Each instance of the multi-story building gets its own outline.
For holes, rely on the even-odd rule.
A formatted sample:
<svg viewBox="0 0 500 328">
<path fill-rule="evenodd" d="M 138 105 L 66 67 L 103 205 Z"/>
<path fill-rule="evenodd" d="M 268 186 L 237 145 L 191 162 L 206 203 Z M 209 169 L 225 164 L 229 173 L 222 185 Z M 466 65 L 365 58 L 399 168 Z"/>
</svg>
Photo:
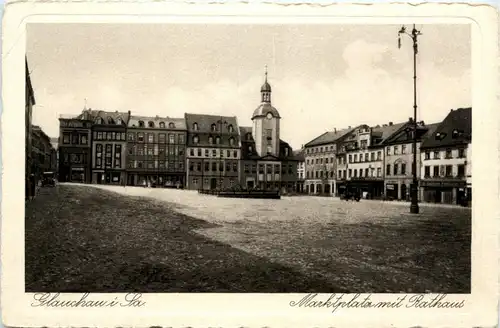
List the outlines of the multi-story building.
<svg viewBox="0 0 500 328">
<path fill-rule="evenodd" d="M 383 192 L 383 147 L 379 144 L 392 133 L 398 127 L 391 122 L 387 125 L 372 127 L 365 125 L 360 125 L 348 134 L 340 144 L 341 150 L 338 157 L 343 158 L 344 166 L 342 169 L 345 173 L 341 174 L 344 178 L 343 183 L 339 187 L 339 194 L 343 193 L 346 188 L 359 190 L 363 197 L 379 197 Z"/>
<path fill-rule="evenodd" d="M 305 169 L 305 149 L 302 145 L 302 149 L 294 151 L 294 157 L 296 158 L 297 162 L 297 175 L 296 192 L 300 193 L 304 193 L 305 191 L 304 183 L 305 179 L 306 170 Z"/>
<path fill-rule="evenodd" d="M 187 188 L 192 190 L 203 189 L 222 189 L 231 187 L 238 184 L 240 171 L 239 166 L 241 156 L 239 128 L 236 117 L 196 114 L 192 114 L 186 113 L 185 118 L 188 133 L 187 144 L 186 167 L 187 167 L 186 176 Z"/>
<path fill-rule="evenodd" d="M 336 160 L 338 142 L 343 139 L 346 135 L 352 131 L 351 127 L 346 129 L 330 131 L 323 134 L 309 142 L 305 146 L 305 192 L 309 194 L 318 194 L 333 195 L 337 193 L 337 179 L 342 179 L 342 170 L 337 174 L 337 164 L 345 164 L 340 158 Z"/>
<path fill-rule="evenodd" d="M 185 167 L 187 131 L 184 118 L 175 118 L 155 116 L 154 117 L 140 116 L 131 116 L 128 123 L 127 140 L 127 185 L 155 185 L 163 187 L 176 187 L 181 189 L 185 184 L 186 165 Z"/>
<path fill-rule="evenodd" d="M 388 198 L 409 201 L 410 199 L 411 184 L 413 183 L 413 135 L 414 123 L 410 121 L 401 127 L 392 135 L 383 142 L 384 148 L 384 171 L 385 169 L 384 186 L 385 194 Z M 422 121 L 417 124 L 417 178 L 420 178 L 421 161 L 420 160 L 420 142 L 434 132 L 439 124 L 431 124 L 427 125 Z"/>
<path fill-rule="evenodd" d="M 32 157 L 32 164 L 31 173 L 35 174 L 36 178 L 40 178 L 42 173 L 52 171 L 55 166 L 54 157 L 55 151 L 52 146 L 50 138 L 39 126 L 33 125 L 31 130 L 32 132 Z"/>
<path fill-rule="evenodd" d="M 32 146 L 31 139 L 32 135 L 31 131 L 32 123 L 32 109 L 35 104 L 35 100 L 34 93 L 28 67 L 27 59 L 25 57 L 25 197 L 33 196 L 30 194 L 29 179 L 30 174 L 31 176 L 32 158 Z"/>
<path fill-rule="evenodd" d="M 471 200 L 471 185 L 466 184 L 471 178 L 467 176 L 470 171 L 467 167 L 469 164 L 467 156 L 472 154 L 468 150 L 472 137 L 472 128 L 471 124 L 472 116 L 472 108 L 459 108 L 450 112 L 447 116 L 437 127 L 434 132 L 422 141 L 421 146 L 421 156 L 422 166 L 420 188 L 421 198 L 427 202 L 455 204 L 461 204 L 466 199 Z"/>
<path fill-rule="evenodd" d="M 280 125 L 281 117 L 278 111 L 271 103 L 271 87 L 267 80 L 267 71 L 265 81 L 261 88 L 261 103 L 254 111 L 252 117 L 252 127 L 243 127 L 239 130 L 241 135 L 242 159 L 240 164 L 241 170 L 241 174 L 240 181 L 241 185 L 248 189 L 257 188 L 263 190 L 280 190 L 290 192 L 296 191 L 297 183 L 297 166 L 300 160 L 294 156 L 293 150 L 288 143 L 280 139 Z"/>
<path fill-rule="evenodd" d="M 91 142 L 91 137 L 92 117 L 90 117 L 88 111 L 84 110 L 79 116 L 61 116 L 59 120 L 60 124 L 59 143 L 59 168 L 58 177 L 60 182 L 70 182 L 91 183 L 91 165 L 92 161 Z"/>
<path fill-rule="evenodd" d="M 130 116 L 130 112 L 107 111 L 87 109 L 86 112 L 93 122 L 92 127 L 92 137 L 91 148 L 92 152 L 91 171 L 91 179 L 92 183 L 101 184 L 108 184 L 125 185 L 126 177 L 126 134 L 127 124 Z"/>
</svg>

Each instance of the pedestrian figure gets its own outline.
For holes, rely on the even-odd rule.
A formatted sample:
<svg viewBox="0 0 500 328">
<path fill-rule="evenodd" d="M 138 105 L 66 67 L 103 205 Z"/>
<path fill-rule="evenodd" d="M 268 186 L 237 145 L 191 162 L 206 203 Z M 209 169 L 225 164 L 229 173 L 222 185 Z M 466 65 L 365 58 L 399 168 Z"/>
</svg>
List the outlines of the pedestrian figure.
<svg viewBox="0 0 500 328">
<path fill-rule="evenodd" d="M 29 190 L 30 196 L 30 200 L 34 199 L 35 195 L 36 181 L 34 174 L 31 174 L 29 178 L 30 192 Z"/>
</svg>

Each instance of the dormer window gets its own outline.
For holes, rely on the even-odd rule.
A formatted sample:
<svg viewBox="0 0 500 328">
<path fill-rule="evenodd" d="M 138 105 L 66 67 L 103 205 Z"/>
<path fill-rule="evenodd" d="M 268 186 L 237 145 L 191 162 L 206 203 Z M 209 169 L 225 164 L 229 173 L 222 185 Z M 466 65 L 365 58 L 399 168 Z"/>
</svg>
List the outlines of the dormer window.
<svg viewBox="0 0 500 328">
<path fill-rule="evenodd" d="M 218 136 L 215 138 L 216 144 L 220 144 L 221 138 Z"/>
<path fill-rule="evenodd" d="M 211 131 L 216 131 L 216 124 L 212 124 L 211 127 Z"/>
<path fill-rule="evenodd" d="M 289 156 L 289 149 L 287 148 L 285 148 L 285 156 Z"/>
<path fill-rule="evenodd" d="M 122 119 L 121 118 L 117 118 L 116 123 L 117 125 L 121 125 L 122 123 Z"/>
<path fill-rule="evenodd" d="M 250 153 L 253 152 L 253 147 L 252 146 L 248 146 L 248 150 Z"/>
<path fill-rule="evenodd" d="M 234 144 L 234 140 L 235 142 L 234 138 L 231 137 L 229 140 L 229 143 L 232 147 Z"/>
<path fill-rule="evenodd" d="M 150 128 L 154 128 L 155 126 L 153 121 L 149 121 L 148 123 L 148 127 Z"/>
<path fill-rule="evenodd" d="M 199 129 L 198 126 L 199 125 L 195 122 L 194 124 L 193 122 L 193 130 L 196 131 Z"/>
<path fill-rule="evenodd" d="M 246 139 L 249 140 L 253 139 L 252 138 L 252 134 L 251 133 L 247 133 L 246 135 Z"/>
<path fill-rule="evenodd" d="M 229 133 L 233 133 L 234 131 L 234 129 L 232 125 L 229 125 L 228 127 L 228 131 Z"/>
<path fill-rule="evenodd" d="M 198 144 L 199 142 L 199 137 L 197 136 L 193 136 L 193 142 L 194 144 Z"/>
<path fill-rule="evenodd" d="M 452 138 L 456 138 L 460 136 L 461 134 L 459 130 L 455 129 L 454 129 L 452 133 Z"/>
<path fill-rule="evenodd" d="M 208 140 L 209 144 L 213 144 L 213 137 L 211 136 L 209 136 Z"/>
<path fill-rule="evenodd" d="M 165 123 L 164 122 L 160 122 L 159 125 L 160 128 L 165 128 Z"/>
<path fill-rule="evenodd" d="M 114 124 L 114 121 L 112 117 L 108 117 L 108 124 Z"/>
<path fill-rule="evenodd" d="M 175 124 L 171 122 L 169 124 L 169 128 L 175 128 Z"/>
<path fill-rule="evenodd" d="M 144 127 L 144 121 L 139 121 L 138 123 L 139 127 Z"/>
<path fill-rule="evenodd" d="M 104 120 L 100 117 L 99 116 L 96 120 L 96 124 L 104 124 Z"/>
</svg>

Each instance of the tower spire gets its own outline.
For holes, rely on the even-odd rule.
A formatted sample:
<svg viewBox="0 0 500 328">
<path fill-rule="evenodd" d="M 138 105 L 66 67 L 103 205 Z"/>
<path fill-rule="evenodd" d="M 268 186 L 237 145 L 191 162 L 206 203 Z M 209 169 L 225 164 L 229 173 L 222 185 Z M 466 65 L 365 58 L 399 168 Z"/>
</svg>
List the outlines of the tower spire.
<svg viewBox="0 0 500 328">
<path fill-rule="evenodd" d="M 270 103 L 271 101 L 271 87 L 268 82 L 268 68 L 266 63 L 265 68 L 265 81 L 261 88 L 261 102 Z"/>
<path fill-rule="evenodd" d="M 87 98 L 84 98 L 84 110 L 87 110 Z"/>
</svg>

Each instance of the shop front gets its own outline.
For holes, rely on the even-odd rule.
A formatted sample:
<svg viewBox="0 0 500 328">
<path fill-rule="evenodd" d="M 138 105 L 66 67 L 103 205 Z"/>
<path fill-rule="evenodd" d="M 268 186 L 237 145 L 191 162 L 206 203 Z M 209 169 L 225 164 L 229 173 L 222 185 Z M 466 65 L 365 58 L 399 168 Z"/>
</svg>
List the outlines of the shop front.
<svg viewBox="0 0 500 328">
<path fill-rule="evenodd" d="M 423 193 L 423 202 L 450 204 L 461 205 L 466 204 L 468 197 L 468 192 L 466 182 L 461 180 L 455 181 L 438 181 L 440 180 L 429 181 L 424 180 L 420 182 Z"/>
<path fill-rule="evenodd" d="M 127 185 L 132 186 L 144 186 L 164 188 L 184 188 L 184 174 L 180 173 L 176 174 L 158 173 L 145 172 L 128 172 L 127 177 Z"/>
<path fill-rule="evenodd" d="M 373 199 L 380 198 L 384 190 L 384 180 L 377 180 L 373 179 L 373 180 L 359 178 L 350 180 L 347 187 L 349 191 L 354 191 L 360 194 L 364 198 Z"/>
</svg>

